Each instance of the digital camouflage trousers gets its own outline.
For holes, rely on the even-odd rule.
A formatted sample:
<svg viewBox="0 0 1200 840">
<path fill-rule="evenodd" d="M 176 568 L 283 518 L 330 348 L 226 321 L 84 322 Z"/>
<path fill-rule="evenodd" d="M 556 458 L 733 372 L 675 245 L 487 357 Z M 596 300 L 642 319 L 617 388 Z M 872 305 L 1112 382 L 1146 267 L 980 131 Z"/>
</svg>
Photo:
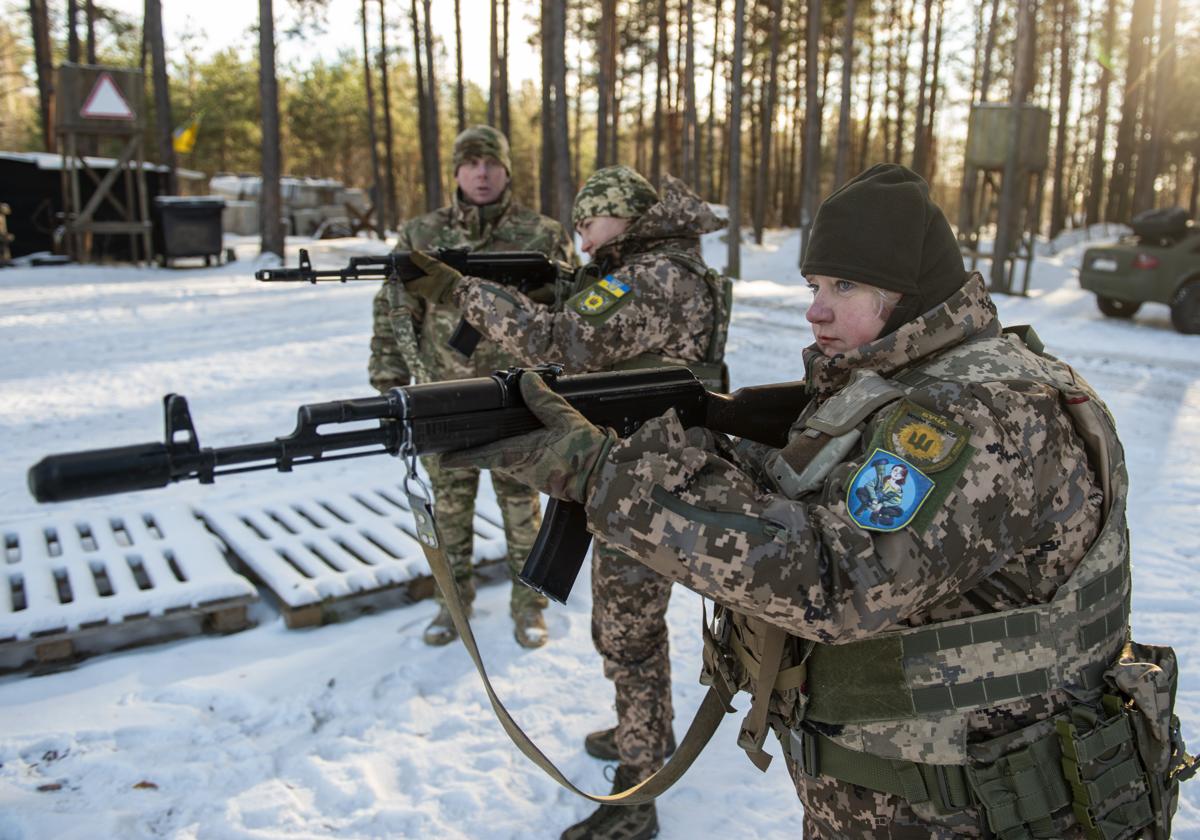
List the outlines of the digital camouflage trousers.
<svg viewBox="0 0 1200 840">
<path fill-rule="evenodd" d="M 472 569 L 475 503 L 481 471 L 475 468 L 449 469 L 442 468 L 436 458 L 426 458 L 422 460 L 430 479 L 439 529 L 464 602 L 473 602 L 475 591 Z M 492 472 L 491 479 L 501 513 L 506 541 L 506 561 L 512 581 L 510 608 L 513 615 L 530 606 L 546 608 L 546 598 L 518 581 L 517 577 L 534 543 L 541 521 L 539 494 L 528 487 Z M 444 603 L 441 591 L 434 591 L 438 603 Z"/>
<path fill-rule="evenodd" d="M 668 632 L 666 618 L 671 582 L 614 548 L 597 541 L 593 551 L 592 588 L 592 634 L 595 647 L 603 659 L 605 676 L 614 682 L 617 719 L 615 740 L 621 763 L 633 771 L 635 782 L 647 777 L 664 764 L 673 719 Z"/>
</svg>

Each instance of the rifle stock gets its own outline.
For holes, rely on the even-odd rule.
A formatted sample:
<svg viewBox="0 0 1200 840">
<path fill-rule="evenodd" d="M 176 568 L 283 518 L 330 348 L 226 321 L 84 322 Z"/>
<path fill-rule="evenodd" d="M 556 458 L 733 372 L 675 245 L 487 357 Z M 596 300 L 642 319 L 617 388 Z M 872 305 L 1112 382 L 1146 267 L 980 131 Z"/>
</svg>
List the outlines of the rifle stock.
<svg viewBox="0 0 1200 840">
<path fill-rule="evenodd" d="M 382 454 L 417 456 L 471 448 L 536 430 L 541 424 L 524 405 L 517 382 L 524 373 L 542 374 L 556 391 L 594 424 L 613 428 L 622 438 L 631 435 L 645 422 L 674 408 L 685 426 L 700 426 L 778 446 L 804 402 L 803 385 L 796 383 L 742 389 L 731 395 L 710 394 L 687 368 L 669 368 L 563 376 L 555 365 L 529 370 L 513 369 L 487 377 L 398 387 L 381 396 L 308 404 L 298 408 L 296 427 L 290 434 L 263 442 L 220 448 L 200 447 L 185 398 L 171 393 L 164 398 L 165 441 L 45 456 L 28 471 L 28 485 L 38 502 L 56 502 L 164 487 L 173 482 L 193 479 L 207 484 L 224 474 L 270 469 L 289 472 L 297 465 Z M 585 558 L 591 538 L 582 505 L 551 500 L 540 532 L 520 576 L 525 583 L 564 604 Z M 328 431 L 322 427 L 376 420 L 375 427 Z"/>
</svg>

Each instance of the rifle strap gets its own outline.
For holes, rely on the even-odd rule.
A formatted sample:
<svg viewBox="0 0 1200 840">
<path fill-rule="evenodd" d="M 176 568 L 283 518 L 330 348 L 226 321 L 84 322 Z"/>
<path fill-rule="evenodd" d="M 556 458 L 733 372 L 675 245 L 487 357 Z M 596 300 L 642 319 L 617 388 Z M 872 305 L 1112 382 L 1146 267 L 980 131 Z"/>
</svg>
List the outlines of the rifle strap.
<svg viewBox="0 0 1200 840">
<path fill-rule="evenodd" d="M 434 519 L 432 501 L 409 493 L 408 500 L 416 518 L 421 545 L 455 627 L 478 672 L 493 709 L 502 727 L 519 750 L 562 786 L 594 802 L 605 804 L 635 805 L 651 801 L 671 787 L 691 765 L 709 741 L 730 708 L 721 699 L 716 689 L 710 687 L 684 737 L 673 755 L 661 769 L 640 783 L 620 793 L 605 795 L 587 793 L 572 783 L 544 754 L 515 721 L 500 700 L 489 679 L 457 588 L 456 582 Z"/>
</svg>

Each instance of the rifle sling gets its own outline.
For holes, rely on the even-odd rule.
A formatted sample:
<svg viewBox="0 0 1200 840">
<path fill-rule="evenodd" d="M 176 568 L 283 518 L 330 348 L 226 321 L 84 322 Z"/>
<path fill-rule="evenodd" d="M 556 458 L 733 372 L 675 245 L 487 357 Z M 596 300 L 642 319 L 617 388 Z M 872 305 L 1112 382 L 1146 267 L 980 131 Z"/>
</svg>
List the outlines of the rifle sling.
<svg viewBox="0 0 1200 840">
<path fill-rule="evenodd" d="M 608 794 L 589 793 L 575 786 L 533 742 L 512 717 L 493 689 L 468 619 L 458 595 L 458 587 L 442 546 L 442 538 L 432 517 L 432 506 L 425 503 L 425 510 L 430 513 L 435 545 L 429 546 L 424 539 L 419 542 L 445 600 L 446 609 L 482 681 L 493 711 L 516 748 L 562 786 L 593 802 L 622 805 L 639 805 L 654 799 L 677 782 L 700 754 L 725 716 L 726 708 L 715 689 L 709 688 L 675 753 L 654 775 L 623 792 Z"/>
<path fill-rule="evenodd" d="M 591 794 L 574 785 L 544 754 L 515 721 L 500 700 L 490 682 L 468 619 L 459 596 L 455 579 L 432 517 L 435 546 L 420 541 L 434 578 L 444 597 L 446 607 L 467 651 L 475 665 L 496 716 L 505 731 L 519 750 L 562 786 L 594 802 L 608 804 L 634 805 L 651 801 L 671 787 L 684 774 L 710 740 L 726 713 L 726 704 L 722 702 L 716 690 L 710 687 L 684 737 L 673 755 L 664 766 L 647 779 L 623 792 L 609 795 Z"/>
</svg>

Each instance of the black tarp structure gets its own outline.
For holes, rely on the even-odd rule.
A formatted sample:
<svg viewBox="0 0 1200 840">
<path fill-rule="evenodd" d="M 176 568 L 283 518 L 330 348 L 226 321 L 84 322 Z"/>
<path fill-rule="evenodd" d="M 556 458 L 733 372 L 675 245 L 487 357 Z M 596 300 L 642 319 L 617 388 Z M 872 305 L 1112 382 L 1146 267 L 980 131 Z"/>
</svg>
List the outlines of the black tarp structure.
<svg viewBox="0 0 1200 840">
<path fill-rule="evenodd" d="M 9 231 L 14 237 L 11 247 L 13 257 L 39 252 L 56 252 L 55 229 L 61 225 L 61 215 L 64 209 L 62 190 L 62 155 L 52 153 L 0 151 L 0 201 L 10 206 L 11 214 L 8 218 Z M 93 259 L 123 261 L 131 259 L 129 236 L 125 234 L 96 234 L 93 243 Z M 147 163 L 145 173 L 149 201 L 153 203 L 154 197 L 166 194 L 167 168 Z M 116 210 L 109 202 L 102 202 L 96 213 L 96 220 L 120 220 Z M 109 169 L 115 162 L 113 158 L 86 157 L 90 168 L 98 170 Z M 118 178 L 111 193 L 124 203 L 129 198 L 125 193 L 125 179 Z M 82 199 L 85 203 L 94 191 L 95 183 L 84 177 L 81 181 Z M 181 181 L 203 179 L 202 173 L 176 169 Z"/>
</svg>

